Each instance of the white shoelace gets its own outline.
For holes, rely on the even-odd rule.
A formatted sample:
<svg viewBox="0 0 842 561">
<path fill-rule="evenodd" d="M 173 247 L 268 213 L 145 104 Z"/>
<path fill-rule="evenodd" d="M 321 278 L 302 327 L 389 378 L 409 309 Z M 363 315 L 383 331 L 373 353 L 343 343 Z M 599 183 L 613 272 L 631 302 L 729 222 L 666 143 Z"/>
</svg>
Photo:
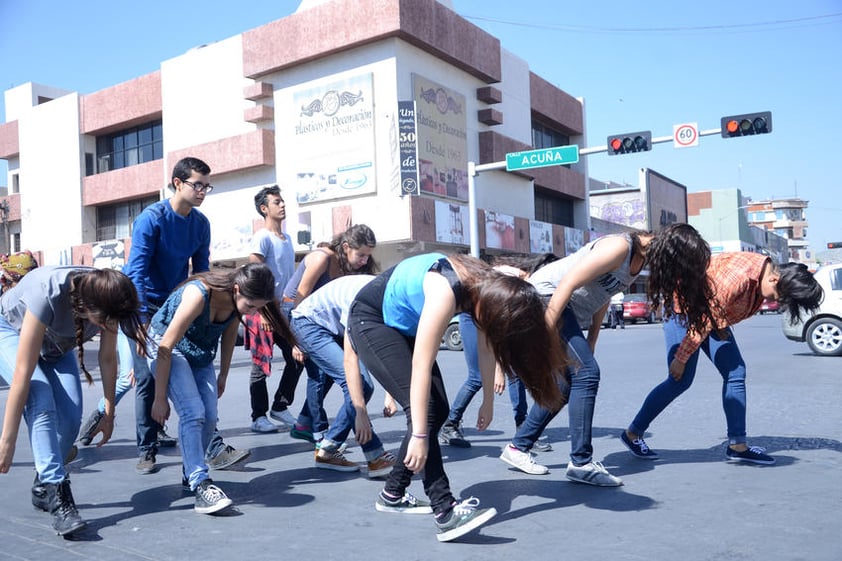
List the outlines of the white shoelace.
<svg viewBox="0 0 842 561">
<path fill-rule="evenodd" d="M 758 454 L 760 454 L 765 453 L 766 449 L 764 447 L 756 446 L 749 446 L 748 451 Z"/>
<path fill-rule="evenodd" d="M 601 473 L 608 474 L 608 471 L 600 461 L 592 460 L 591 463 L 594 467 L 596 471 Z"/>
<path fill-rule="evenodd" d="M 225 497 L 224 493 L 221 489 L 214 485 L 210 484 L 204 489 L 202 493 L 203 499 L 207 502 L 212 504 Z"/>
<path fill-rule="evenodd" d="M 644 439 L 640 438 L 642 439 L 637 439 L 633 440 L 633 444 L 639 447 L 641 452 L 641 453 L 646 454 L 649 450 L 649 446 L 645 443 Z"/>
<path fill-rule="evenodd" d="M 480 502 L 476 497 L 472 497 L 463 500 L 454 506 L 453 511 L 455 515 L 463 515 L 468 514 L 475 510 L 479 506 Z"/>
</svg>

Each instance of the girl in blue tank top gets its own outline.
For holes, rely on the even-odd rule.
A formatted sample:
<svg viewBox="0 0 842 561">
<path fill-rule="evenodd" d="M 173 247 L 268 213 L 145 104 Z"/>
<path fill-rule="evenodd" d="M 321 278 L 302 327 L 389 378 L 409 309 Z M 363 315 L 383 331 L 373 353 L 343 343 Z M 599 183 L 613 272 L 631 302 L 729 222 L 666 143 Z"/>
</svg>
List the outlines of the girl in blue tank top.
<svg viewBox="0 0 842 561">
<path fill-rule="evenodd" d="M 346 345 L 346 367 L 359 359 L 403 409 L 407 420 L 407 431 L 400 448 L 396 462 L 376 502 L 376 509 L 381 512 L 434 513 L 438 541 L 453 540 L 482 525 L 497 513 L 493 508 L 479 509 L 479 500 L 473 497 L 458 502 L 453 496 L 444 470 L 437 435 L 449 412 L 448 401 L 436 357 L 444 331 L 453 315 L 460 312 L 468 312 L 476 322 L 484 400 L 478 416 L 477 429 L 484 430 L 491 421 L 493 409 L 493 378 L 497 361 L 505 371 L 523 373 L 523 381 L 536 400 L 549 407 L 561 407 L 561 396 L 555 377 L 565 362 L 560 342 L 544 323 L 544 307 L 538 292 L 524 280 L 494 271 L 488 264 L 469 256 L 432 253 L 408 258 L 376 278 L 361 289 L 351 306 L 346 333 L 351 345 Z M 421 473 L 429 502 L 420 501 L 407 492 L 412 475 Z M 359 411 L 356 418 L 357 427 L 363 430 L 369 419 Z"/>
</svg>

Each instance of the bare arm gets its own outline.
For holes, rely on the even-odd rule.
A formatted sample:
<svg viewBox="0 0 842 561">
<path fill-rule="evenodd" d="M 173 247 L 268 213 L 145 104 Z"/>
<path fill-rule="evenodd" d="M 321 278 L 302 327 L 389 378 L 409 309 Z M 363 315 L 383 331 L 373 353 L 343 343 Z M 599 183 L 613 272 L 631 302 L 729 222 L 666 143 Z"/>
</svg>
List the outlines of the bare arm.
<svg viewBox="0 0 842 561">
<path fill-rule="evenodd" d="M 582 261 L 562 278 L 555 290 L 548 305 L 545 318 L 549 327 L 554 330 L 574 291 L 603 274 L 619 268 L 628 255 L 628 242 L 620 237 L 612 237 L 600 241 Z"/>
<path fill-rule="evenodd" d="M 483 397 L 483 402 L 479 410 L 477 422 L 477 430 L 483 430 L 489 426 L 493 418 L 494 392 L 494 381 L 496 368 L 497 364 L 492 350 L 489 346 L 484 332 L 477 329 L 478 359 L 482 383 Z"/>
<path fill-rule="evenodd" d="M 603 319 L 610 305 L 610 300 L 598 310 L 594 314 L 591 320 L 591 324 L 588 333 L 587 338 L 592 354 L 595 350 L 595 347 L 600 331 Z"/>
<path fill-rule="evenodd" d="M 344 351 L 344 366 L 346 382 L 349 395 L 356 413 L 355 428 L 356 439 L 360 445 L 364 445 L 370 441 L 372 434 L 370 420 L 367 411 L 367 405 L 364 398 L 363 382 L 359 364 L 359 360 L 357 355 L 353 348 L 346 332 L 343 343 Z"/>
<path fill-rule="evenodd" d="M 102 329 L 100 333 L 100 342 L 98 359 L 105 403 L 105 412 L 95 430 L 94 435 L 102 433 L 102 438 L 97 444 L 98 448 L 109 441 L 113 431 L 113 425 L 116 405 L 115 400 L 116 382 L 118 370 L 117 347 L 117 332 L 106 329 Z"/>
<path fill-rule="evenodd" d="M 181 302 L 160 342 L 157 354 L 155 374 L 155 396 L 152 408 L 152 418 L 163 425 L 169 417 L 170 410 L 167 397 L 171 365 L 171 354 L 174 347 L 183 337 L 189 327 L 201 312 L 204 306 L 204 298 L 198 287 L 189 284 L 183 290 Z"/>
<path fill-rule="evenodd" d="M 224 392 L 226 385 L 234 348 L 236 341 L 239 322 L 233 319 L 222 334 L 220 353 L 220 369 L 217 378 L 217 383 L 218 397 L 221 397 Z"/>
<path fill-rule="evenodd" d="M 0 437 L 0 473 L 7 473 L 11 467 L 14 455 L 17 436 L 24 407 L 28 398 L 31 378 L 38 360 L 47 326 L 27 310 L 21 329 L 15 364 L 6 405 L 2 430 Z"/>
<path fill-rule="evenodd" d="M 412 359 L 412 369 L 410 387 L 410 404 L 412 412 L 412 435 L 427 435 L 427 417 L 431 386 L 432 368 L 441 344 L 441 339 L 451 318 L 455 312 L 455 299 L 448 281 L 441 274 L 429 272 L 425 276 L 423 287 L 425 298 L 423 309 L 420 316 Z M 417 474 L 423 469 L 427 458 L 428 448 L 427 437 L 412 437 L 404 463 L 411 470 Z M 431 439 L 437 435 L 429 435 Z"/>
<path fill-rule="evenodd" d="M 316 283 L 321 276 L 328 271 L 330 263 L 330 257 L 326 252 L 316 250 L 310 253 L 304 259 L 306 267 L 296 291 L 295 305 L 298 305 L 301 301 L 312 293 Z"/>
</svg>

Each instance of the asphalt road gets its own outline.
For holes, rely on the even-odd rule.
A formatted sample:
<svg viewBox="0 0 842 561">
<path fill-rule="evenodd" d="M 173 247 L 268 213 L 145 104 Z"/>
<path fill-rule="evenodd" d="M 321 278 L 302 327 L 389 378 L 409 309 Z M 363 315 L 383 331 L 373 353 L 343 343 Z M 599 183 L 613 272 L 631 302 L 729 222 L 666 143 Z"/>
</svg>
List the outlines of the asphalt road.
<svg viewBox="0 0 842 561">
<path fill-rule="evenodd" d="M 33 463 L 24 428 L 20 433 L 13 471 L 0 477 L 0 559 L 193 560 L 264 559 L 377 560 L 577 559 L 786 560 L 835 561 L 842 559 L 842 359 L 813 357 L 805 345 L 784 340 L 778 315 L 751 318 L 735 328 L 748 368 L 748 428 L 750 443 L 763 446 L 778 460 L 774 467 L 725 463 L 725 427 L 719 375 L 704 358 L 694 386 L 653 423 L 646 441 L 662 455 L 658 462 L 639 461 L 627 452 L 617 436 L 632 418 L 646 393 L 666 375 L 660 325 L 634 325 L 622 330 L 603 330 L 596 352 L 603 371 L 594 427 L 595 458 L 626 483 L 620 488 L 596 488 L 567 481 L 564 473 L 569 451 L 566 413 L 559 415 L 545 432 L 556 450 L 541 454 L 537 460 L 551 467 L 548 476 L 530 476 L 510 469 L 497 458 L 514 431 L 507 394 L 497 399 L 494 424 L 485 433 L 466 428 L 472 449 L 446 449 L 446 468 L 456 495 L 477 497 L 500 512 L 482 529 L 452 543 L 437 543 L 432 519 L 376 513 L 372 504 L 382 484 L 358 474 L 342 474 L 313 468 L 311 447 L 285 433 L 260 435 L 249 432 L 248 355 L 238 348 L 228 390 L 220 402 L 220 427 L 228 443 L 253 450 L 250 459 L 233 470 L 212 472 L 212 476 L 237 504 L 229 516 L 214 517 L 194 514 L 191 497 L 181 493 L 178 449 L 165 450 L 158 458 L 162 468 L 156 475 L 136 475 L 132 398 L 118 406 L 115 438 L 103 448 L 83 448 L 71 467 L 74 496 L 89 528 L 74 540 L 62 540 L 50 530 L 50 517 L 31 508 L 29 492 Z M 453 397 L 466 374 L 462 353 L 442 350 L 439 359 Z M 386 419 L 374 414 L 374 425 L 389 450 L 397 447 L 405 426 L 403 417 Z M 99 384 L 85 389 L 85 415 L 91 411 L 102 389 Z M 339 394 L 333 391 L 326 404 L 331 415 L 337 410 Z M 362 452 L 353 445 L 348 458 L 363 462 Z M 470 406 L 465 420 L 473 423 L 479 403 Z M 378 411 L 383 392 L 376 391 L 371 410 Z M 277 365 L 270 381 L 273 390 L 281 368 Z M 298 388 L 297 406 L 303 400 L 304 382 Z M 423 497 L 420 480 L 411 489 Z M 6 390 L 0 390 L 0 408 L 4 407 Z"/>
</svg>

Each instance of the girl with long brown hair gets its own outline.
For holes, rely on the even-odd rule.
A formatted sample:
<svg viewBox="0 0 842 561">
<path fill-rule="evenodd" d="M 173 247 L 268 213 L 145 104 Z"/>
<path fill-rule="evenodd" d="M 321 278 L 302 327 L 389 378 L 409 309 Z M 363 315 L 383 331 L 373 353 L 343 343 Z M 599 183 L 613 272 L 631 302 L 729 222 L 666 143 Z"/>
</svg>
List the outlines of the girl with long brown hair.
<svg viewBox="0 0 842 561">
<path fill-rule="evenodd" d="M 100 338 L 98 359 L 106 408 L 94 434 L 102 433 L 101 446 L 110 439 L 113 428 L 117 366 L 117 329 L 121 330 L 145 348 L 146 336 L 140 317 L 137 293 L 130 279 L 122 273 L 109 269 L 67 266 L 61 267 L 47 266 L 32 270 L 0 299 L 0 376 L 11 384 L 0 439 L 0 473 L 8 472 L 12 464 L 20 421 L 23 416 L 28 427 L 36 471 L 32 500 L 35 507 L 53 514 L 53 527 L 61 536 L 72 534 L 86 526 L 76 508 L 64 463 L 79 430 L 82 412 L 80 368 L 90 383 L 93 379 L 85 366 L 83 344 L 98 334 Z"/>
</svg>

